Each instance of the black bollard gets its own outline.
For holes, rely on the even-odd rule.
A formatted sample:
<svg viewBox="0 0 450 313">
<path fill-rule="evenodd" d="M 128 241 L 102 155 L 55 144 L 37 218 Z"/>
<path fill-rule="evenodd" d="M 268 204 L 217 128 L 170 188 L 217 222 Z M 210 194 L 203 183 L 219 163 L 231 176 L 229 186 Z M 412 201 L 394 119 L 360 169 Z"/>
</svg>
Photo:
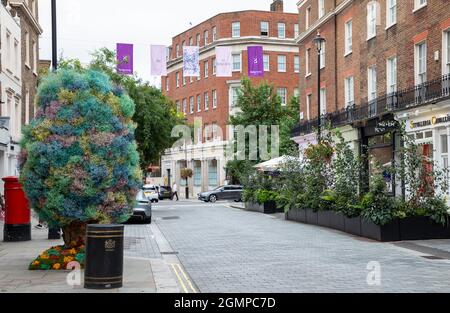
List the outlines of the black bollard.
<svg viewBox="0 0 450 313">
<path fill-rule="evenodd" d="M 61 239 L 61 235 L 60 230 L 59 228 L 49 228 L 48 233 L 48 239 L 51 240 L 57 240 Z"/>
<path fill-rule="evenodd" d="M 95 289 L 100 290 L 121 288 L 123 285 L 123 268 L 124 246 L 124 225 L 87 225 L 86 248 L 86 260 L 84 278 L 84 287 L 87 289 Z"/>
</svg>

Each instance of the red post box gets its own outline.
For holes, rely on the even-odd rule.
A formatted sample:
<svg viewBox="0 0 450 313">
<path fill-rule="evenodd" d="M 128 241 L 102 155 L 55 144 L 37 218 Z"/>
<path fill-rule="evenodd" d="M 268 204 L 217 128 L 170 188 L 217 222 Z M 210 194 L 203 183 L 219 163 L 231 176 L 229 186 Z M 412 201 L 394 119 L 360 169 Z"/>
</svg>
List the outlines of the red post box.
<svg viewBox="0 0 450 313">
<path fill-rule="evenodd" d="M 10 242 L 27 241 L 31 240 L 31 215 L 28 201 L 23 190 L 18 178 L 16 177 L 6 177 L 2 179 L 4 181 L 5 199 L 5 213 L 4 236 L 4 242 Z"/>
</svg>

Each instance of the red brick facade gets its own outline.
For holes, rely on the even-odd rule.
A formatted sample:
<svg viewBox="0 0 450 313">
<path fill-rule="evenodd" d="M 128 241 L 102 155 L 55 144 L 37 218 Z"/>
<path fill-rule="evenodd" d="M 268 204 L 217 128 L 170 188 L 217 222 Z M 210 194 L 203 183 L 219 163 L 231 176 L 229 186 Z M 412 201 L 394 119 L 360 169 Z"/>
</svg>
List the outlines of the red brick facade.
<svg viewBox="0 0 450 313">
<path fill-rule="evenodd" d="M 230 111 L 230 84 L 238 84 L 242 77 L 247 75 L 248 71 L 247 56 L 247 46 L 262 45 L 265 54 L 269 55 L 270 62 L 269 71 L 265 72 L 264 78 L 251 80 L 256 83 L 266 80 L 276 88 L 286 88 L 288 101 L 294 94 L 295 90 L 298 90 L 298 74 L 294 70 L 294 56 L 298 56 L 298 47 L 295 43 L 295 26 L 298 22 L 297 14 L 277 12 L 249 11 L 236 12 L 220 14 L 200 24 L 173 38 L 170 57 L 168 64 L 168 77 L 162 77 L 161 83 L 163 92 L 183 108 L 183 98 L 187 103 L 187 118 L 189 123 L 193 122 L 195 117 L 202 117 L 203 126 L 215 124 L 221 127 L 226 132 Z M 213 63 L 216 46 L 228 46 L 232 48 L 233 54 L 241 53 L 241 71 L 233 72 L 233 77 L 219 78 L 213 75 Z M 186 77 L 186 85 L 183 85 L 182 66 L 182 48 L 183 40 L 186 46 L 197 45 L 197 35 L 200 36 L 200 79 Z M 278 72 L 278 56 L 286 56 L 286 72 Z M 240 37 L 232 37 L 232 26 L 233 22 L 240 22 Z M 261 36 L 261 22 L 269 22 L 269 36 Z M 285 23 L 285 38 L 278 38 L 278 23 Z M 194 111 L 191 115 L 189 108 L 189 98 L 194 96 Z M 217 91 L 217 108 L 213 108 L 213 90 Z M 209 110 L 205 110 L 205 92 L 209 97 Z M 197 96 L 201 96 L 201 111 L 197 111 Z M 205 62 L 208 62 L 209 69 L 207 79 L 205 75 Z M 176 73 L 179 73 L 179 87 L 176 86 Z M 208 31 L 208 40 L 205 46 L 205 31 Z M 213 42 L 213 28 L 218 32 Z M 227 134 L 223 134 L 222 138 L 227 140 Z M 177 44 L 179 48 L 179 54 L 177 58 Z"/>
<path fill-rule="evenodd" d="M 317 117 L 317 54 L 316 49 L 312 42 L 318 31 L 327 40 L 326 47 L 326 67 L 321 71 L 322 85 L 326 86 L 327 98 L 327 114 L 345 108 L 345 89 L 344 82 L 346 77 L 353 76 L 354 80 L 354 99 L 356 105 L 367 100 L 368 96 L 368 67 L 376 66 L 377 80 L 377 95 L 381 96 L 387 93 L 387 60 L 393 57 L 397 58 L 397 89 L 400 90 L 414 86 L 417 82 L 415 71 L 417 60 L 415 56 L 416 44 L 420 42 L 426 42 L 427 48 L 427 63 L 426 80 L 433 80 L 447 73 L 442 62 L 447 50 L 443 46 L 444 31 L 450 30 L 450 8 L 448 0 L 428 0 L 428 4 L 417 9 L 415 5 L 415 0 L 396 0 L 396 23 L 392 25 L 387 25 L 388 6 L 391 0 L 365 1 L 345 0 L 336 1 L 336 8 L 332 1 L 325 1 L 325 15 L 318 22 L 318 0 L 305 0 L 299 2 L 300 34 L 298 41 L 300 49 L 301 62 L 300 85 L 300 111 L 304 113 L 306 118 L 306 97 L 308 93 L 312 93 L 312 101 L 310 109 L 310 119 Z M 368 6 L 371 2 L 376 3 L 377 18 L 376 35 L 368 40 Z M 345 24 L 352 20 L 353 35 L 352 53 L 345 55 Z M 310 66 L 312 75 L 306 77 L 305 53 L 307 48 L 311 48 Z M 306 12 L 310 7 L 310 27 L 306 29 Z"/>
</svg>

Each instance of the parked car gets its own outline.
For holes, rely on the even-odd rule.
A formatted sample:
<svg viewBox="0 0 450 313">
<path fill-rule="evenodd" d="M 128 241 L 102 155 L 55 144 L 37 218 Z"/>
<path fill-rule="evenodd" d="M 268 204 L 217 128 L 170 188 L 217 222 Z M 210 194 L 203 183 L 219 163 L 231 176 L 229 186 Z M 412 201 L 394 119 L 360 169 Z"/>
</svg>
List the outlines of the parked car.
<svg viewBox="0 0 450 313">
<path fill-rule="evenodd" d="M 159 195 L 158 188 L 154 185 L 144 185 L 142 189 L 143 192 L 145 197 L 147 197 L 152 203 L 160 201 L 159 200 Z"/>
<path fill-rule="evenodd" d="M 129 223 L 137 221 L 142 222 L 146 224 L 151 224 L 152 220 L 152 205 L 150 200 L 145 196 L 144 191 L 145 190 L 140 190 L 136 198 L 136 203 L 133 209 L 133 213 L 132 217 L 128 221 Z"/>
<path fill-rule="evenodd" d="M 205 192 L 198 194 L 198 199 L 205 202 L 209 202 L 214 203 L 219 200 L 233 200 L 237 202 L 242 201 L 242 197 L 243 187 L 236 185 L 225 186 L 219 187 L 211 191 Z"/>
<path fill-rule="evenodd" d="M 159 200 L 169 199 L 171 200 L 173 199 L 173 195 L 172 188 L 169 186 L 160 186 L 159 189 Z"/>
</svg>

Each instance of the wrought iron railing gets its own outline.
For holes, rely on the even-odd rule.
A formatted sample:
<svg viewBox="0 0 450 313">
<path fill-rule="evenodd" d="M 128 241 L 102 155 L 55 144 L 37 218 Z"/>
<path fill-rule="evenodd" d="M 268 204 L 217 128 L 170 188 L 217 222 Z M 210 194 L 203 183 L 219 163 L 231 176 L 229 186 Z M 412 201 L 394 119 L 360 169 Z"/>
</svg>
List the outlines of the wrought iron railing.
<svg viewBox="0 0 450 313">
<path fill-rule="evenodd" d="M 412 87 L 378 97 L 371 101 L 365 100 L 358 105 L 354 105 L 332 113 L 321 116 L 321 125 L 329 125 L 334 128 L 346 125 L 350 125 L 356 122 L 375 118 L 387 114 L 421 106 L 445 100 L 450 98 L 450 73 L 437 79 Z M 317 118 L 301 123 L 293 129 L 293 137 L 311 133 L 317 130 L 318 121 Z"/>
</svg>

